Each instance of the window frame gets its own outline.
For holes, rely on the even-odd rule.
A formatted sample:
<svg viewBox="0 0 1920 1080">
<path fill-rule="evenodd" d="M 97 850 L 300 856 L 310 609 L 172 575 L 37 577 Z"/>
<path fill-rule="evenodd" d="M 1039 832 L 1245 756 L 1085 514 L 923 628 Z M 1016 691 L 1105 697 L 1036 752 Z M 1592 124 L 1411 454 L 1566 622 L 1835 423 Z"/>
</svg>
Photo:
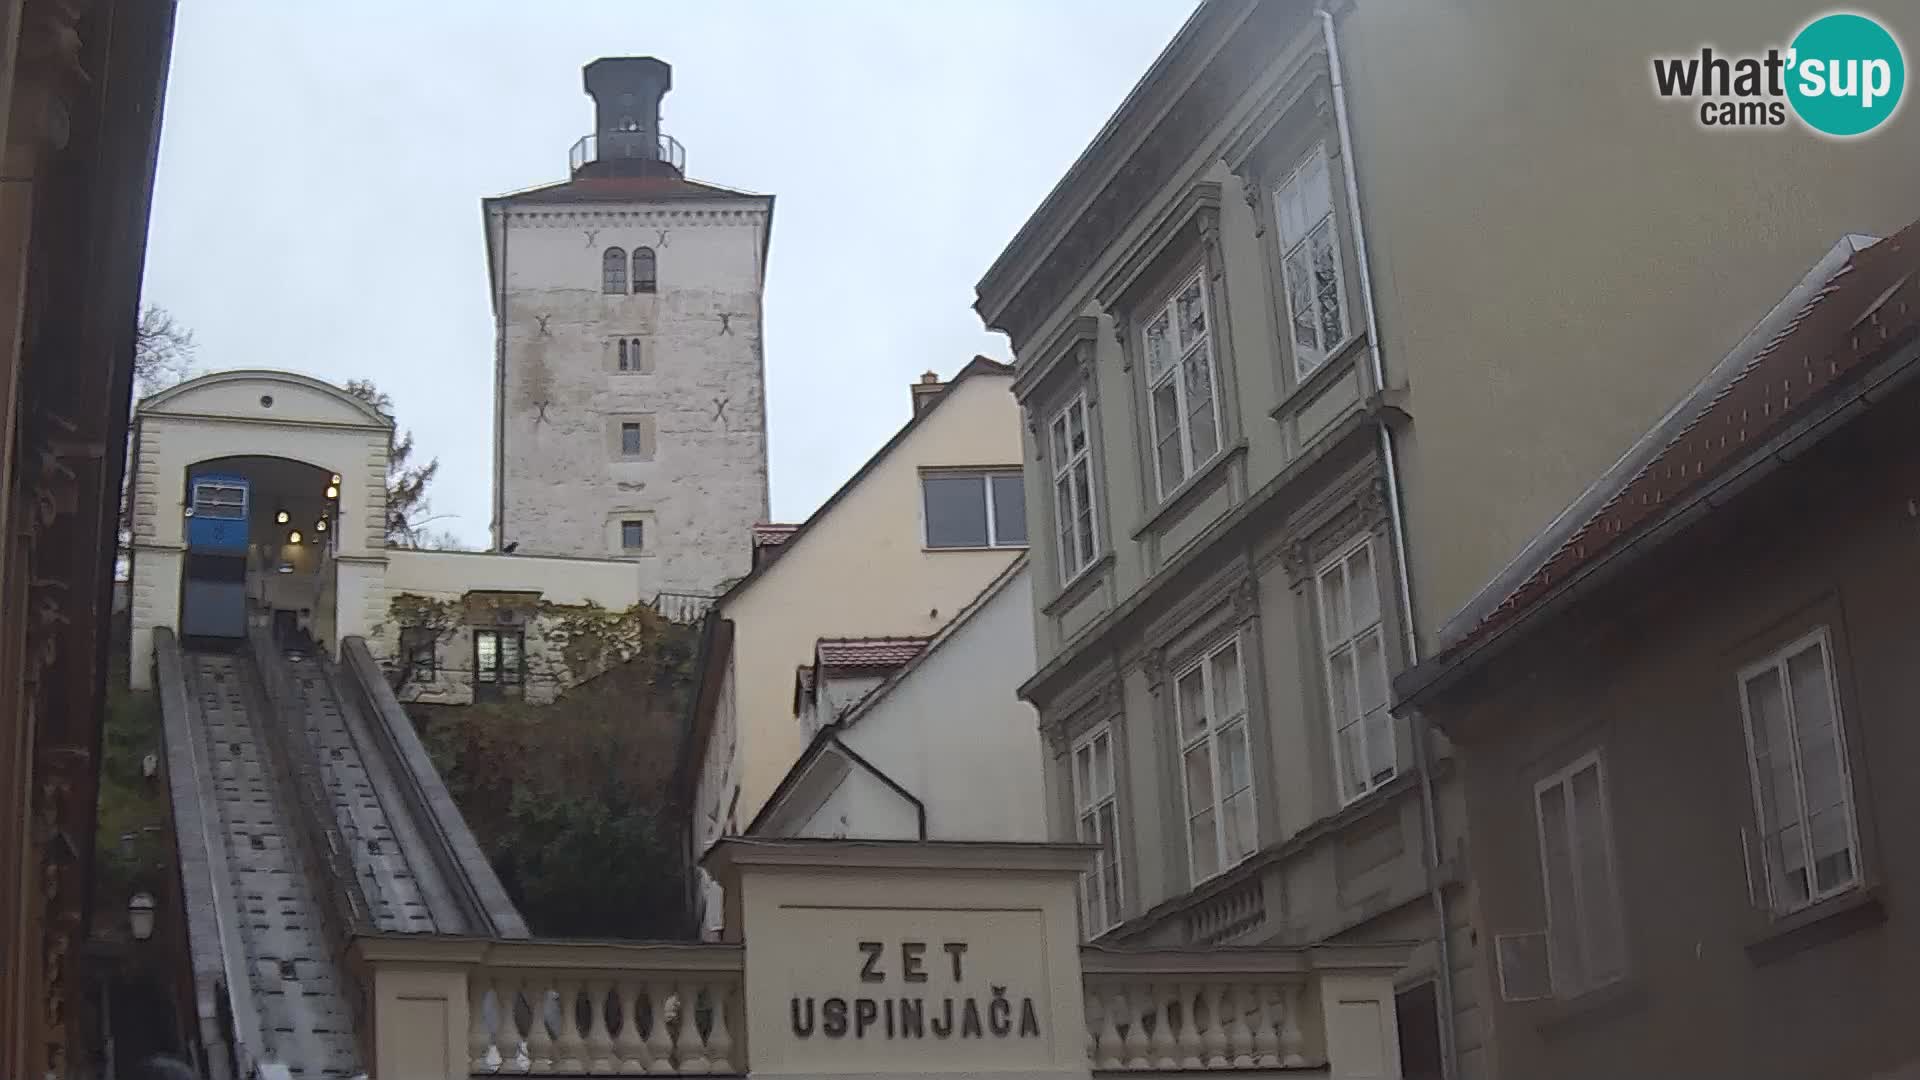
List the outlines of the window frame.
<svg viewBox="0 0 1920 1080">
<path fill-rule="evenodd" d="M 1216 345 L 1217 329 L 1212 307 L 1214 294 L 1209 282 L 1205 258 L 1191 272 L 1178 275 L 1177 284 L 1140 324 L 1138 335 L 1149 440 L 1146 450 L 1157 502 L 1165 502 L 1225 452 L 1224 410 Z M 1215 446 L 1204 458 L 1194 454 L 1192 420 L 1195 411 L 1188 399 L 1187 369 L 1196 356 L 1207 372 L 1209 383 L 1209 409 Z M 1163 473 L 1160 446 L 1163 435 L 1154 401 L 1155 392 L 1170 381 L 1174 388 L 1177 429 L 1175 436 L 1182 464 L 1181 476 L 1170 482 Z M 1180 337 L 1179 300 L 1196 283 L 1199 288 L 1199 305 L 1208 325 L 1197 349 Z M 1172 332 L 1170 363 L 1158 379 L 1152 370 L 1153 354 L 1150 332 L 1163 316 Z"/>
<path fill-rule="evenodd" d="M 648 351 L 643 343 L 644 339 L 637 336 L 623 335 L 614 337 L 615 371 L 620 374 L 635 374 L 646 373 L 650 368 L 645 355 Z"/>
<path fill-rule="evenodd" d="M 1280 180 L 1268 186 L 1266 195 L 1273 218 L 1277 282 L 1285 328 L 1283 336 L 1293 360 L 1293 378 L 1296 383 L 1305 381 L 1327 364 L 1355 334 L 1353 312 L 1346 279 L 1347 269 L 1341 234 L 1341 217 L 1333 171 L 1332 157 L 1322 139 L 1300 156 Z M 1304 351 L 1296 332 L 1298 314 L 1287 278 L 1287 262 L 1296 251 L 1305 253 L 1312 275 L 1310 243 L 1323 224 L 1328 231 L 1340 325 L 1338 339 L 1324 340 L 1326 327 L 1321 295 L 1310 275 L 1307 284 L 1314 307 L 1312 325 L 1316 343 L 1311 351 Z M 1327 186 L 1326 213 L 1307 225 L 1300 237 L 1288 237 L 1282 199 L 1288 188 L 1301 179 L 1318 159 Z"/>
<path fill-rule="evenodd" d="M 526 673 L 525 631 L 518 628 L 488 628 L 475 628 L 472 633 L 474 656 L 474 684 L 495 688 L 524 686 Z M 493 638 L 495 663 L 490 667 L 483 666 L 480 660 L 481 642 L 482 638 Z M 509 637 L 517 639 L 516 655 L 517 663 L 511 667 L 501 661 L 503 656 L 502 644 Z"/>
<path fill-rule="evenodd" d="M 619 518 L 620 538 L 620 550 L 627 554 L 637 554 L 645 552 L 645 520 L 641 518 Z M 631 545 L 627 543 L 627 531 L 629 527 L 633 529 L 638 542 Z"/>
<path fill-rule="evenodd" d="M 1049 496 L 1053 510 L 1058 575 L 1062 587 L 1075 580 L 1100 559 L 1101 535 L 1099 520 L 1099 496 L 1095 485 L 1093 413 L 1087 390 L 1082 387 L 1052 413 L 1046 427 L 1047 449 L 1051 482 Z M 1083 446 L 1077 451 L 1072 450 L 1072 413 L 1078 412 Z M 1083 468 L 1086 506 L 1079 506 L 1079 493 L 1073 486 L 1073 473 Z M 1070 541 L 1083 540 L 1078 525 L 1084 515 L 1086 522 L 1084 554 L 1070 547 Z M 1063 506 L 1060 498 L 1063 481 L 1066 486 L 1068 504 Z"/>
<path fill-rule="evenodd" d="M 1390 708 L 1392 668 L 1388 654 L 1387 613 L 1388 597 L 1380 585 L 1380 554 L 1371 532 L 1366 531 L 1339 546 L 1316 566 L 1313 576 L 1315 618 L 1320 650 L 1320 666 L 1326 692 L 1325 708 L 1332 744 L 1336 791 L 1341 806 L 1349 805 L 1380 788 L 1400 774 L 1398 730 Z M 1343 649 L 1353 653 L 1352 684 L 1348 689 L 1356 714 L 1351 726 L 1359 726 L 1362 751 L 1368 746 L 1366 725 L 1370 716 L 1377 713 L 1386 725 L 1392 760 L 1390 772 L 1378 777 L 1372 761 L 1355 791 L 1347 790 L 1347 765 L 1341 720 L 1336 708 L 1337 701 L 1335 659 Z M 1382 685 L 1386 689 L 1381 703 L 1373 713 L 1361 711 L 1358 644 L 1367 633 L 1378 634 Z M 1367 549 L 1375 603 L 1374 621 L 1365 627 L 1353 626 L 1351 579 L 1347 571 L 1348 562 L 1362 549 Z M 1342 596 L 1347 602 L 1347 636 L 1335 643 L 1328 617 L 1325 586 L 1329 573 L 1337 568 L 1342 576 Z"/>
<path fill-rule="evenodd" d="M 245 521 L 249 515 L 248 498 L 249 489 L 246 485 L 224 481 L 199 479 L 194 481 L 189 504 L 191 516 L 209 520 L 228 520 Z M 237 499 L 229 501 L 221 496 L 238 495 Z"/>
<path fill-rule="evenodd" d="M 645 442 L 643 425 L 638 421 L 623 421 L 619 421 L 620 454 L 621 458 L 634 459 L 645 457 Z M 633 444 L 630 450 L 626 436 L 630 433 L 634 435 Z"/>
<path fill-rule="evenodd" d="M 1101 721 L 1081 733 L 1071 743 L 1067 758 L 1069 793 L 1073 803 L 1075 834 L 1079 842 L 1101 845 L 1105 838 L 1099 835 L 1100 811 L 1110 808 L 1113 833 L 1112 893 L 1108 893 L 1105 847 L 1096 853 L 1094 867 L 1081 875 L 1080 890 L 1082 930 L 1089 941 L 1125 921 L 1126 856 L 1119 800 L 1118 735 L 1111 721 Z M 1086 751 L 1090 776 L 1097 758 L 1092 752 L 1095 742 L 1106 742 L 1106 791 L 1102 794 L 1082 791 L 1080 757 Z M 1091 816 L 1095 835 L 1089 837 L 1083 825 Z"/>
<path fill-rule="evenodd" d="M 1532 809 L 1546 918 L 1546 936 L 1549 982 L 1555 997 L 1569 1000 L 1624 980 L 1631 969 L 1617 851 L 1604 756 L 1596 747 L 1533 784 Z M 1606 873 L 1605 898 L 1610 905 L 1611 930 L 1620 950 L 1615 970 L 1601 977 L 1594 974 L 1596 944 L 1593 939 L 1600 927 L 1590 917 L 1584 906 L 1591 897 L 1580 879 L 1583 863 L 1578 846 L 1580 838 L 1575 826 L 1574 778 L 1590 768 L 1595 771 Z M 1576 908 L 1571 921 L 1586 978 L 1578 986 L 1566 983 L 1567 974 L 1554 963 L 1556 918 L 1548 856 L 1546 823 L 1541 811 L 1543 795 L 1556 787 L 1564 789 L 1570 865 L 1574 873 L 1573 898 Z"/>
<path fill-rule="evenodd" d="M 649 295 L 657 293 L 658 275 L 658 260 L 655 251 L 650 247 L 642 245 L 633 249 L 631 261 L 632 269 L 629 277 L 632 293 L 636 295 Z"/>
<path fill-rule="evenodd" d="M 630 280 L 628 254 L 624 248 L 616 246 L 604 249 L 602 257 L 602 295 L 627 295 Z"/>
<path fill-rule="evenodd" d="M 1031 521 L 1025 521 L 1025 474 L 1019 465 L 953 469 L 922 469 L 920 475 L 922 496 L 920 505 L 923 547 L 930 551 L 1006 550 L 1024 549 L 1031 547 Z M 927 483 L 928 478 L 956 479 L 979 478 L 985 490 L 986 544 L 935 544 L 931 532 L 931 516 L 928 512 Z M 1001 542 L 998 536 L 992 478 L 1006 476 L 1018 478 L 1021 483 L 1021 506 L 1026 536 L 1018 542 Z"/>
<path fill-rule="evenodd" d="M 1823 624 L 1739 669 L 1736 675 L 1761 872 L 1770 917 L 1783 919 L 1864 887 L 1866 880 L 1859 825 L 1859 816 L 1838 679 L 1835 648 L 1829 626 Z M 1792 659 L 1813 648 L 1819 648 L 1833 732 L 1842 808 L 1846 819 L 1850 870 L 1846 880 L 1828 889 L 1820 891 L 1812 843 L 1807 792 L 1798 719 L 1788 665 Z M 1800 829 L 1807 881 L 1807 900 L 1792 905 L 1776 894 L 1774 874 L 1767 851 L 1771 840 L 1754 734 L 1754 717 L 1747 686 L 1757 677 L 1768 672 L 1778 672 L 1787 715 L 1797 817 L 1793 826 Z"/>
<path fill-rule="evenodd" d="M 1167 684 L 1170 697 L 1177 771 L 1180 775 L 1182 844 L 1186 849 L 1190 889 L 1220 876 L 1259 852 L 1259 813 L 1254 745 L 1252 738 L 1252 708 L 1247 689 L 1246 655 L 1238 628 L 1196 654 L 1174 672 Z M 1187 755 L 1204 744 L 1207 748 L 1213 797 L 1209 809 L 1213 812 L 1216 867 L 1204 876 L 1198 871 L 1192 837 L 1195 814 L 1187 773 Z M 1224 723 L 1213 715 L 1215 659 L 1231 650 L 1234 654 L 1239 688 L 1240 714 Z M 1194 738 L 1187 738 L 1181 704 L 1180 683 L 1197 670 L 1201 675 L 1201 699 L 1209 710 L 1203 730 Z M 1228 791 L 1222 732 L 1239 724 L 1247 761 L 1247 784 Z M 1244 791 L 1248 800 L 1249 834 L 1246 851 L 1236 855 L 1228 853 L 1226 804 Z"/>
</svg>

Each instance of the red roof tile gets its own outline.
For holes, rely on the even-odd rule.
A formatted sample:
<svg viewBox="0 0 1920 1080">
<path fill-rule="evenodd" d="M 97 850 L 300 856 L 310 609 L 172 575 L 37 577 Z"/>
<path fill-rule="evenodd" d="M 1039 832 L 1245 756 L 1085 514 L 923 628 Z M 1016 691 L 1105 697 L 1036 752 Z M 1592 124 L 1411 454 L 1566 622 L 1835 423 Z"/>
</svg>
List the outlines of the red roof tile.
<svg viewBox="0 0 1920 1080">
<path fill-rule="evenodd" d="M 1826 282 L 1726 386 L 1695 409 L 1692 417 L 1653 459 L 1632 476 L 1493 609 L 1435 659 L 1445 661 L 1520 618 L 1533 605 L 1583 567 L 1622 542 L 1677 499 L 1737 461 L 1808 410 L 1825 392 L 1848 381 L 1885 347 L 1920 326 L 1920 221 L 1857 253 Z"/>
<path fill-rule="evenodd" d="M 924 650 L 931 639 L 924 637 L 890 637 L 886 638 L 821 638 L 817 644 L 818 663 L 824 667 L 855 668 L 882 668 L 899 666 L 910 662 Z"/>
</svg>

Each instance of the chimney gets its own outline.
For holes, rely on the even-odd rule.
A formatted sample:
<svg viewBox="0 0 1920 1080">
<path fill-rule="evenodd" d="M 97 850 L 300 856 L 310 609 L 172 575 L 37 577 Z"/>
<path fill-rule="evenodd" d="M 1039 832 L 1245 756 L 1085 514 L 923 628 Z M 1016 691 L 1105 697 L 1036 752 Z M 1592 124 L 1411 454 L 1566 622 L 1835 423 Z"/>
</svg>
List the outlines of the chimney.
<svg viewBox="0 0 1920 1080">
<path fill-rule="evenodd" d="M 584 87 L 595 103 L 595 123 L 592 153 L 576 154 L 575 176 L 611 176 L 680 175 L 684 159 L 676 141 L 662 136 L 660 121 L 660 101 L 672 87 L 671 66 L 655 57 L 617 57 L 597 59 L 583 68 Z"/>
<path fill-rule="evenodd" d="M 934 399 L 946 389 L 946 384 L 940 381 L 936 373 L 930 370 L 922 374 L 918 382 L 910 386 L 913 405 L 913 415 L 918 416 L 928 407 Z"/>
</svg>

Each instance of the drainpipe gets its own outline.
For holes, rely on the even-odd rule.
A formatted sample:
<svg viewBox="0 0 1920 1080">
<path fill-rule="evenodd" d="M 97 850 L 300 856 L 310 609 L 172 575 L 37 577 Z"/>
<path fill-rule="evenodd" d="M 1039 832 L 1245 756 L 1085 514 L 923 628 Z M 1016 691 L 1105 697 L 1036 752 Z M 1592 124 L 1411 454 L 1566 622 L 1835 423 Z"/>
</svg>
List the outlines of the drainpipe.
<svg viewBox="0 0 1920 1080">
<path fill-rule="evenodd" d="M 1448 1080 L 1458 1076 L 1453 983 L 1446 903 L 1440 883 L 1441 864 L 1437 801 L 1432 781 L 1429 722 L 1417 711 L 1411 721 L 1423 821 L 1423 841 L 1429 901 L 1438 926 L 1436 996 L 1443 1021 L 1440 1025 L 1443 1076 Z M 1315 10 L 1322 24 L 1349 215 L 1353 223 L 1354 243 L 1376 392 L 1383 392 L 1387 387 L 1359 189 L 1334 15 L 1323 7 Z M 1392 429 L 1381 419 L 1377 427 L 1386 485 L 1406 658 L 1409 668 L 1419 662 L 1419 644 L 1413 610 L 1402 501 Z"/>
</svg>

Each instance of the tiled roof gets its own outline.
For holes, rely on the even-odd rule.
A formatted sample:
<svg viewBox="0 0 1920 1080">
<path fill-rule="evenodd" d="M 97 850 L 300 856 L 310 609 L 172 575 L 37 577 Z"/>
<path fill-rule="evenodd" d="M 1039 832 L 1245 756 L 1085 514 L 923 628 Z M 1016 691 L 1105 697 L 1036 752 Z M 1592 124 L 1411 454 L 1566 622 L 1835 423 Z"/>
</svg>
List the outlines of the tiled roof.
<svg viewBox="0 0 1920 1080">
<path fill-rule="evenodd" d="M 779 546 L 785 543 L 800 527 L 798 523 L 758 523 L 752 526 L 752 543 L 755 548 Z"/>
<path fill-rule="evenodd" d="M 909 663 L 924 650 L 931 639 L 926 637 L 882 637 L 878 638 L 821 638 L 817 644 L 818 663 L 824 667 L 853 668 L 889 668 Z"/>
<path fill-rule="evenodd" d="M 1773 337 L 1722 388 L 1683 405 L 1684 423 L 1648 463 L 1601 495 L 1606 500 L 1508 592 L 1501 601 L 1435 659 L 1444 662 L 1520 618 L 1537 602 L 1588 564 L 1620 544 L 1675 501 L 1736 462 L 1804 414 L 1827 393 L 1866 369 L 1866 362 L 1920 327 L 1920 221 L 1857 253 L 1825 281 Z"/>
</svg>

